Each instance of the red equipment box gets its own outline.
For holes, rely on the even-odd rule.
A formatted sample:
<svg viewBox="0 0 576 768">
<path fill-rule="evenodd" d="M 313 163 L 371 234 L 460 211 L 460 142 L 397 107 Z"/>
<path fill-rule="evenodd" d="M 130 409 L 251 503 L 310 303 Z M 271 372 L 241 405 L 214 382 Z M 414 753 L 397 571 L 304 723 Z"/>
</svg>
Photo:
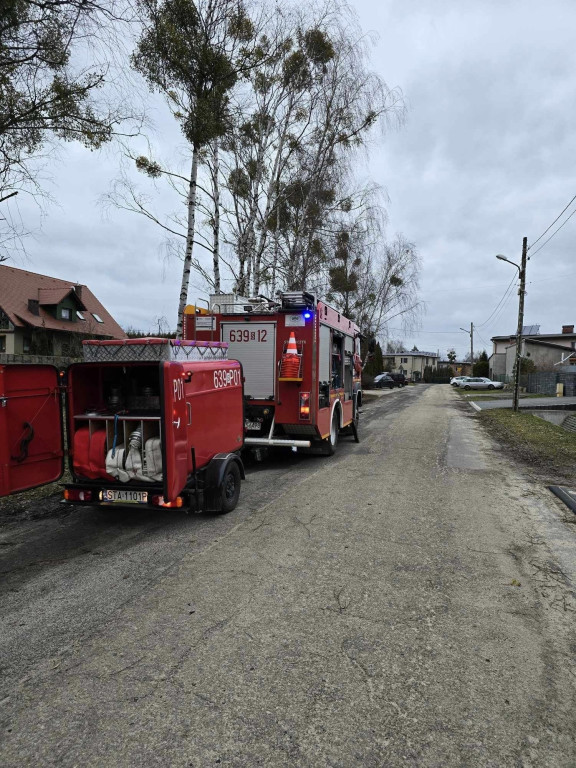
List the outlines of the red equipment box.
<svg viewBox="0 0 576 768">
<path fill-rule="evenodd" d="M 241 364 L 226 359 L 227 345 L 159 339 L 132 340 L 85 343 L 86 357 L 94 362 L 77 363 L 60 373 L 52 366 L 20 365 L 0 365 L 0 496 L 59 480 L 64 469 L 63 419 L 64 401 L 69 462 L 74 482 L 66 486 L 65 497 L 68 502 L 101 505 L 181 506 L 196 510 L 229 511 L 236 505 L 244 470 L 238 453 L 243 446 L 243 380 Z"/>
</svg>

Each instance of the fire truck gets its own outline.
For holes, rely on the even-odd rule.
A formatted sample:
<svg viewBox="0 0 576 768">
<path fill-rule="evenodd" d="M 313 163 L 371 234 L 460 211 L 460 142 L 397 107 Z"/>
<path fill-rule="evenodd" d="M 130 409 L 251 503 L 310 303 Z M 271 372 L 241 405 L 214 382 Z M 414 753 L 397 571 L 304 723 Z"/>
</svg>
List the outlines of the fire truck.
<svg viewBox="0 0 576 768">
<path fill-rule="evenodd" d="M 200 309 L 194 304 L 185 309 L 184 338 L 208 341 L 215 340 L 229 344 L 229 356 L 240 361 L 244 369 L 245 427 L 245 443 L 246 447 L 287 446 L 296 449 L 309 449 L 314 453 L 333 454 L 340 434 L 350 434 L 358 442 L 358 422 L 361 399 L 360 329 L 337 310 L 305 291 L 280 293 L 277 302 L 263 297 L 246 299 L 230 294 L 212 294 L 207 307 Z"/>
<path fill-rule="evenodd" d="M 92 506 L 154 508 L 181 507 L 188 511 L 230 512 L 237 505 L 244 468 L 239 454 L 244 442 L 243 377 L 241 363 L 227 359 L 227 344 L 149 338 L 84 342 L 84 360 L 61 371 L 50 365 L 0 365 L 0 497 L 61 479 L 66 456 L 73 481 L 64 485 L 64 501 L 70 504 Z"/>
</svg>

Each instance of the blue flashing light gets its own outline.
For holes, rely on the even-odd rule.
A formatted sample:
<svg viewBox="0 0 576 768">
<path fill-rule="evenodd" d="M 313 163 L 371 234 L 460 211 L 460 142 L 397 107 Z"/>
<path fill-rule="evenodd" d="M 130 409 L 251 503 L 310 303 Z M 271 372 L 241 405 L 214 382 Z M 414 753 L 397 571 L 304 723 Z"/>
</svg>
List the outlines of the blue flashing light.
<svg viewBox="0 0 576 768">
<path fill-rule="evenodd" d="M 307 320 L 311 318 L 312 316 L 312 312 L 308 311 L 305 311 L 303 314 L 304 319 Z"/>
</svg>

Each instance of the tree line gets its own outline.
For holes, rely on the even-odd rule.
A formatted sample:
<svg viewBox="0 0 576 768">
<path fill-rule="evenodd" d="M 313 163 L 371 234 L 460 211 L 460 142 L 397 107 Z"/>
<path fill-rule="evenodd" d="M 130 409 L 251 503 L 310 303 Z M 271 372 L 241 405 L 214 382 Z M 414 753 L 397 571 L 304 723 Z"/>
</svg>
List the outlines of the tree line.
<svg viewBox="0 0 576 768">
<path fill-rule="evenodd" d="M 132 173 L 121 174 L 108 198 L 115 206 L 147 218 L 163 229 L 172 250 L 182 261 L 177 334 L 181 333 L 191 274 L 198 275 L 206 292 L 234 291 L 245 296 L 274 296 L 277 291 L 307 289 L 327 298 L 371 336 L 380 335 L 390 319 L 412 320 L 419 312 L 418 283 L 420 260 L 415 245 L 402 235 L 387 239 L 384 195 L 376 183 L 360 179 L 357 170 L 380 131 L 402 125 L 405 115 L 404 97 L 370 69 L 368 42 L 347 3 L 339 1 L 195 0 L 6 0 L 0 22 L 0 223 L 2 230 L 0 261 L 8 259 L 18 233 L 3 213 L 15 193 L 42 193 L 36 172 L 38 160 L 49 156 L 58 141 L 78 140 L 94 150 L 113 140 L 120 140 L 132 167 L 153 182 L 159 198 L 143 194 Z M 184 161 L 176 163 L 159 141 L 145 153 L 136 150 L 131 138 L 142 135 L 145 118 L 124 94 L 120 100 L 111 95 L 111 57 L 122 58 L 132 73 L 163 98 L 182 136 Z M 174 199 L 174 212 L 164 217 L 154 203 Z"/>
</svg>

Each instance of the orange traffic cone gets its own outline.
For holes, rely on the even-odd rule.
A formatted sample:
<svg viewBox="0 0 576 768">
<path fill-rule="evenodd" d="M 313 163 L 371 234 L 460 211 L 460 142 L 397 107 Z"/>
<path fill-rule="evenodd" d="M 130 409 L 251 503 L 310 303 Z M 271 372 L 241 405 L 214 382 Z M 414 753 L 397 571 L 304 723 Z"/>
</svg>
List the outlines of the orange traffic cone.
<svg viewBox="0 0 576 768">
<path fill-rule="evenodd" d="M 287 355 L 298 355 L 298 351 L 295 337 L 294 332 L 291 332 L 286 352 Z"/>
<path fill-rule="evenodd" d="M 298 352 L 295 336 L 293 331 L 291 332 L 286 351 L 283 355 L 282 359 L 280 377 L 288 379 L 295 379 L 300 377 L 300 371 L 301 357 Z"/>
</svg>

